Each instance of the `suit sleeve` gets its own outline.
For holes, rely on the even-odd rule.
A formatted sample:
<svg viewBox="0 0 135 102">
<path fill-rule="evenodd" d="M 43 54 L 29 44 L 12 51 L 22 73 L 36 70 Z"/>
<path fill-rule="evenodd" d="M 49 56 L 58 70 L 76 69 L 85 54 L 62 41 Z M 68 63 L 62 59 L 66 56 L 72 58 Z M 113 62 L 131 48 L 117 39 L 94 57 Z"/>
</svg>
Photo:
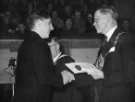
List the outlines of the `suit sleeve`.
<svg viewBox="0 0 135 102">
<path fill-rule="evenodd" d="M 54 66 L 52 60 L 50 51 L 48 47 L 46 45 L 45 50 L 38 48 L 39 47 L 33 48 L 33 56 L 32 54 L 33 58 L 33 62 L 35 73 L 35 75 L 40 84 L 43 85 L 59 86 L 60 86 L 64 85 L 62 83 L 62 79 L 61 75 L 56 73 L 54 69 Z"/>
<path fill-rule="evenodd" d="M 135 53 L 134 55 L 135 49 L 134 42 L 132 38 L 133 37 L 128 37 L 128 39 L 124 39 L 123 43 L 122 41 L 121 50 L 121 56 L 123 57 L 121 57 L 123 64 L 123 68 L 124 68 L 127 81 L 131 83 L 134 82 L 135 82 Z"/>
<path fill-rule="evenodd" d="M 69 56 L 65 56 L 61 58 L 56 61 L 56 66 L 55 64 L 56 68 L 55 70 L 59 73 L 64 70 L 67 70 L 71 72 L 69 69 L 70 68 L 66 68 L 68 67 L 64 64 L 68 63 L 75 62 L 73 58 Z"/>
</svg>

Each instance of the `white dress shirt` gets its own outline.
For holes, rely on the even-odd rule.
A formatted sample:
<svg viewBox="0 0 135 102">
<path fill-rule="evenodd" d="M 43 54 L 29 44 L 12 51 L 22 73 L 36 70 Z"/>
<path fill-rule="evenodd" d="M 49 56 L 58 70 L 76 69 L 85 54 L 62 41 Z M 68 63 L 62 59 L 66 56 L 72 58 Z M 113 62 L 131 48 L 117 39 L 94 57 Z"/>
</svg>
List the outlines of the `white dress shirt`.
<svg viewBox="0 0 135 102">
<path fill-rule="evenodd" d="M 117 28 L 117 26 L 114 26 L 113 28 L 109 30 L 106 34 L 107 40 L 108 43 L 110 39 L 114 32 Z"/>
</svg>

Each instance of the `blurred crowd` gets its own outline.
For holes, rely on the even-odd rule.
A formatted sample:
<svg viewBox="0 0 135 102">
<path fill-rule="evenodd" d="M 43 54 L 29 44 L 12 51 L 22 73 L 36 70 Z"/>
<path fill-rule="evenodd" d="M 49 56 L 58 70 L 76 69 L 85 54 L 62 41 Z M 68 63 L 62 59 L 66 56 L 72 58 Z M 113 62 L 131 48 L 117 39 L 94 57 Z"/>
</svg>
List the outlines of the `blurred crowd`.
<svg viewBox="0 0 135 102">
<path fill-rule="evenodd" d="M 95 33 L 95 30 L 92 23 L 93 23 L 93 17 L 92 19 L 93 13 L 96 9 L 98 7 L 102 5 L 112 5 L 113 3 L 112 1 L 108 0 L 77 0 L 79 1 L 74 0 L 70 1 L 62 0 L 29 0 L 31 1 L 23 0 L 14 0 L 8 0 L 11 1 L 13 2 L 4 3 L 6 4 L 2 7 L 1 5 L 0 12 L 0 23 L 1 21 L 0 28 L 0 33 L 3 34 L 8 33 L 12 33 L 23 34 L 26 28 L 25 23 L 26 17 L 32 13 L 34 11 L 43 10 L 47 10 L 47 12 L 51 14 L 53 26 L 55 27 L 55 29 L 52 33 L 52 35 L 59 36 L 77 35 L 88 35 L 88 33 L 92 33 L 91 34 Z"/>
</svg>

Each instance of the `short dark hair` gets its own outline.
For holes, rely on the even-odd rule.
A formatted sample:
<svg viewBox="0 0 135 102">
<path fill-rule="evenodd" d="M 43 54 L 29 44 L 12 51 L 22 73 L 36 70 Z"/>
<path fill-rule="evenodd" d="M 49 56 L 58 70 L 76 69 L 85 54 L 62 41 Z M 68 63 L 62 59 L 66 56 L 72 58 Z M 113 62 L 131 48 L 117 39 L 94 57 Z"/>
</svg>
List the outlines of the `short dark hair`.
<svg viewBox="0 0 135 102">
<path fill-rule="evenodd" d="M 26 21 L 26 25 L 27 29 L 32 29 L 36 20 L 42 19 L 46 19 L 50 18 L 50 16 L 48 12 L 44 11 L 34 11 L 36 12 L 32 12 L 27 18 Z"/>
<path fill-rule="evenodd" d="M 98 10 L 103 14 L 109 14 L 107 13 L 111 14 L 112 18 L 116 20 L 118 20 L 119 16 L 117 9 L 113 6 L 112 5 L 108 6 L 109 5 L 105 5 L 101 6 L 101 7 L 96 10 Z"/>
</svg>

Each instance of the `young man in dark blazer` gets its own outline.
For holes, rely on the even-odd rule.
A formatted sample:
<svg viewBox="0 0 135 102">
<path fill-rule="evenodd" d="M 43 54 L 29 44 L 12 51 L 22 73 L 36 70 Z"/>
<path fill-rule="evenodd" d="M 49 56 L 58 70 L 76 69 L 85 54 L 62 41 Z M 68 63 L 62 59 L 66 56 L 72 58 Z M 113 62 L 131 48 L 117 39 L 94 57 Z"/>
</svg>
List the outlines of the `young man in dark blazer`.
<svg viewBox="0 0 135 102">
<path fill-rule="evenodd" d="M 26 34 L 24 41 L 20 47 L 18 52 L 17 63 L 17 67 L 15 73 L 16 77 L 15 90 L 14 102 L 51 102 L 52 95 L 53 91 L 53 87 L 61 87 L 66 84 L 71 82 L 71 81 L 75 79 L 73 74 L 69 73 L 69 72 L 64 70 L 58 74 L 55 72 L 53 63 L 47 39 L 49 38 L 50 31 L 54 29 L 53 28 L 50 16 L 45 12 L 37 12 L 39 13 L 34 13 L 29 16 L 27 20 L 27 24 L 29 29 L 26 33 L 25 36 Z"/>
<path fill-rule="evenodd" d="M 94 25 L 97 31 L 97 33 L 101 33 L 105 35 L 106 39 L 105 38 L 105 43 L 102 45 L 100 49 L 98 58 L 96 63 L 95 64 L 97 67 L 98 68 L 104 72 L 104 79 L 99 81 L 101 81 L 101 82 L 99 86 L 101 87 L 96 87 L 97 90 L 96 91 L 98 94 L 99 98 L 99 102 L 134 102 L 133 99 L 133 93 L 132 91 L 135 84 L 135 57 L 134 50 L 135 52 L 134 42 L 133 38 L 129 32 L 125 32 L 121 30 L 117 22 L 118 18 L 118 14 L 114 7 L 109 7 L 105 6 L 96 10 L 95 14 L 94 15 Z"/>
</svg>

